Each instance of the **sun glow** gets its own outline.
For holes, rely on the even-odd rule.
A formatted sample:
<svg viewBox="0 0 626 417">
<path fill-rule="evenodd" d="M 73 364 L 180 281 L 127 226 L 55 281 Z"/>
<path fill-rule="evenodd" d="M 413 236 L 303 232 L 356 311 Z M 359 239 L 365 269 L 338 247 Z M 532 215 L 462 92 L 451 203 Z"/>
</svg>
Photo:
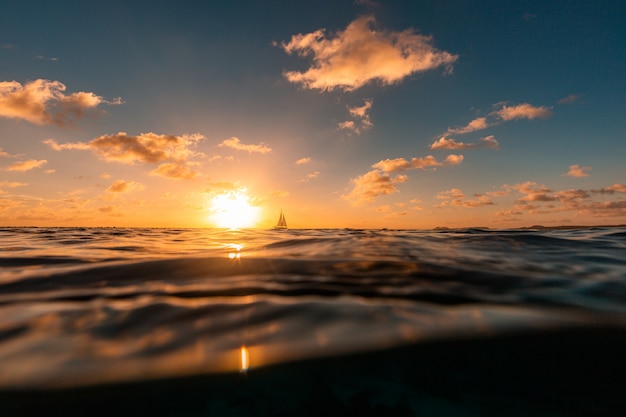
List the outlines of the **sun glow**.
<svg viewBox="0 0 626 417">
<path fill-rule="evenodd" d="M 250 198 L 247 194 L 247 190 L 244 188 L 236 190 L 224 192 L 214 197 L 211 201 L 211 212 L 210 219 L 215 225 L 219 227 L 235 229 L 255 226 L 258 220 L 260 208 L 250 204 Z"/>
</svg>

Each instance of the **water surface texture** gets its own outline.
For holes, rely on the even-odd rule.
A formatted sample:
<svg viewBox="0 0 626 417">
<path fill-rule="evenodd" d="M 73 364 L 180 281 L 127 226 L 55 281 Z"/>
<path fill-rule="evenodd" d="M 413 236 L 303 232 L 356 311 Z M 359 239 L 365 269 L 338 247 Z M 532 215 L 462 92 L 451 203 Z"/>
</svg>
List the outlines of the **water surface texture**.
<svg viewBox="0 0 626 417">
<path fill-rule="evenodd" d="M 62 410 L 64 394 L 93 399 L 84 407 L 97 404 L 104 394 L 92 387 L 118 387 L 118 397 L 129 383 L 141 394 L 158 381 L 169 381 L 178 390 L 198 377 L 214 396 L 201 395 L 203 405 L 193 415 L 306 415 L 308 401 L 340 415 L 361 404 L 373 415 L 466 415 L 483 415 L 487 404 L 494 413 L 501 409 L 472 390 L 489 380 L 495 389 L 513 378 L 517 388 L 496 395 L 510 407 L 536 400 L 544 415 L 576 415 L 594 410 L 597 415 L 609 415 L 624 403 L 612 384 L 624 383 L 623 356 L 614 352 L 625 346 L 626 310 L 626 228 L 591 228 L 499 230 L 470 229 L 431 231 L 391 230 L 244 230 L 72 228 L 4 228 L 0 230 L 0 370 L 0 407 L 3 399 L 14 415 L 28 414 L 28 402 L 14 393 L 56 392 L 45 397 Z M 552 389 L 569 398 L 569 404 L 524 391 L 529 386 L 542 387 L 539 380 L 551 363 L 559 363 Z M 303 380 L 289 396 L 262 394 L 254 379 L 279 385 L 281 390 L 295 389 L 290 381 Z M 241 350 L 245 346 L 250 366 L 241 374 Z M 538 365 L 543 364 L 531 382 L 519 378 Z M 561 390 L 573 377 L 586 387 Z M 498 366 L 511 370 L 508 375 L 492 376 Z M 595 392 L 596 379 L 607 385 Z M 313 369 L 321 376 L 317 379 L 306 373 Z M 562 363 L 571 354 L 577 363 Z M 533 358 L 519 354 L 535 349 Z M 457 386 L 472 380 L 471 389 Z M 622 381 L 602 381 L 617 375 Z"/>
</svg>

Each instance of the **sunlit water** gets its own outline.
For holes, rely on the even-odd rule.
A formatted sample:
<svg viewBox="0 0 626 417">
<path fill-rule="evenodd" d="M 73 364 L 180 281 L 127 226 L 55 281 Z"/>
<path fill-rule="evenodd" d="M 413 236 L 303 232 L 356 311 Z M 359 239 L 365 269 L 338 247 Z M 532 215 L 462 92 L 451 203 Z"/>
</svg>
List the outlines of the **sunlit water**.
<svg viewBox="0 0 626 417">
<path fill-rule="evenodd" d="M 265 230 L 60 228 L 0 228 L 0 390 L 10 393 L 55 390 L 60 398 L 88 386 L 145 386 L 155 380 L 179 381 L 202 375 L 217 397 L 203 397 L 200 415 L 306 415 L 302 404 L 317 403 L 320 409 L 346 413 L 359 402 L 384 415 L 481 415 L 490 401 L 463 397 L 455 383 L 490 380 L 483 367 L 509 366 L 524 375 L 511 358 L 492 364 L 498 352 L 506 352 L 506 336 L 521 335 L 513 345 L 524 351 L 551 343 L 522 366 L 572 353 L 579 360 L 571 366 L 596 370 L 589 355 L 608 368 L 612 359 L 602 359 L 607 346 L 622 349 L 626 324 L 626 228 L 586 228 L 566 230 L 493 230 L 471 229 L 438 231 L 380 230 Z M 570 391 L 570 408 L 539 401 L 539 409 L 547 415 L 582 415 L 592 409 L 603 416 L 597 396 L 578 400 L 580 393 Z M 271 395 L 254 388 L 254 379 L 282 390 L 296 389 L 289 380 L 297 368 L 304 381 L 288 398 L 273 390 Z M 601 399 L 607 416 L 624 403 L 607 389 Z M 497 395 L 512 404 L 528 404 L 528 394 Z M 419 376 L 420 381 L 435 378 L 420 389 L 412 379 L 427 368 L 429 374 Z M 8 403 L 13 416 L 24 406 L 19 399 Z M 468 354 L 476 355 L 449 370 L 451 362 Z M 495 385 L 512 383 L 504 375 L 491 382 Z M 612 372 L 625 369 L 621 354 Z M 521 381 L 520 390 L 538 381 Z M 596 346 L 579 344 L 597 338 Z M 556 379 L 557 388 L 571 376 Z M 451 380 L 442 382 L 441 368 Z M 53 404 L 65 412 L 62 400 Z M 319 380 L 305 373 L 314 369 Z M 242 377 L 248 382 L 237 392 Z M 445 356 L 447 365 L 435 366 Z M 583 333 L 572 337 L 573 329 Z"/>
</svg>

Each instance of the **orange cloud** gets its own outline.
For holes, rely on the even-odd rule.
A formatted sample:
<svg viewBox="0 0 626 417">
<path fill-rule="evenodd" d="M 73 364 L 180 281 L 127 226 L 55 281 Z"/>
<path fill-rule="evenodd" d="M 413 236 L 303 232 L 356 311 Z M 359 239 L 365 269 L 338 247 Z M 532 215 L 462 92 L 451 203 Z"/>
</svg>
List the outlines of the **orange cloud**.
<svg viewBox="0 0 626 417">
<path fill-rule="evenodd" d="M 150 172 L 150 175 L 154 175 L 174 179 L 192 179 L 198 176 L 199 172 L 195 171 L 191 166 L 191 164 L 182 162 L 169 162 L 159 165 L 157 168 Z"/>
<path fill-rule="evenodd" d="M 588 166 L 582 167 L 577 164 L 574 164 L 569 166 L 569 171 L 566 173 L 562 175 L 564 176 L 577 177 L 586 177 L 590 175 L 584 171 L 588 171 L 592 169 L 592 168 Z"/>
<path fill-rule="evenodd" d="M 339 129 L 350 130 L 358 135 L 364 130 L 370 129 L 373 125 L 369 115 L 369 111 L 373 104 L 373 100 L 369 99 L 366 99 L 363 106 L 347 107 L 350 115 L 357 120 L 352 120 L 346 121 L 339 123 Z"/>
<path fill-rule="evenodd" d="M 311 160 L 311 158 L 309 157 L 306 157 L 298 159 L 295 163 L 298 165 L 308 164 Z"/>
<path fill-rule="evenodd" d="M 86 111 L 95 109 L 101 104 L 121 104 L 121 98 L 110 102 L 91 92 L 79 92 L 65 95 L 66 86 L 62 82 L 39 79 L 33 81 L 22 84 L 16 81 L 6 81 L 0 82 L 0 117 L 25 120 L 38 125 L 53 124 L 60 126 L 72 125 L 74 121 L 80 120 Z"/>
<path fill-rule="evenodd" d="M 431 155 L 425 157 L 413 158 L 409 161 L 403 158 L 390 159 L 382 160 L 372 165 L 373 170 L 356 178 L 350 180 L 354 187 L 352 191 L 347 195 L 343 196 L 344 199 L 353 201 L 357 204 L 361 204 L 372 201 L 377 197 L 381 195 L 387 195 L 398 191 L 396 184 L 402 183 L 408 181 L 408 176 L 404 175 L 398 175 L 392 178 L 389 173 L 414 169 L 424 170 L 431 167 L 436 167 L 448 165 L 457 165 L 461 163 L 463 159 L 463 155 L 450 155 L 443 161 L 438 161 Z"/>
<path fill-rule="evenodd" d="M 430 149 L 436 150 L 443 149 L 451 150 L 466 149 L 486 148 L 495 149 L 499 149 L 499 142 L 491 135 L 480 139 L 480 143 L 471 143 L 457 142 L 455 139 L 443 137 L 436 141 L 430 145 Z"/>
<path fill-rule="evenodd" d="M 396 184 L 405 183 L 409 178 L 405 175 L 399 175 L 392 177 L 386 173 L 376 170 L 374 170 L 350 180 L 354 186 L 353 190 L 342 198 L 351 201 L 355 204 L 358 205 L 374 201 L 377 196 L 384 195 L 388 195 L 398 191 Z"/>
<path fill-rule="evenodd" d="M 123 193 L 138 190 L 144 188 L 143 184 L 138 183 L 133 181 L 120 180 L 116 180 L 107 190 L 107 192 L 118 193 Z"/>
<path fill-rule="evenodd" d="M 0 184 L 0 188 L 13 188 L 17 187 L 26 186 L 28 185 L 28 183 L 24 183 L 9 181 L 1 181 Z"/>
<path fill-rule="evenodd" d="M 250 153 L 259 153 L 263 154 L 268 153 L 273 150 L 263 143 L 257 145 L 253 144 L 245 144 L 241 143 L 240 139 L 236 137 L 232 137 L 225 140 L 217 146 L 222 147 L 226 147 L 237 150 L 246 151 Z"/>
<path fill-rule="evenodd" d="M 473 120 L 467 125 L 463 127 L 459 128 L 452 129 L 448 129 L 447 134 L 463 134 L 485 129 L 491 125 L 487 121 L 487 117 L 480 117 Z"/>
<path fill-rule="evenodd" d="M 448 155 L 443 162 L 437 161 L 435 157 L 431 155 L 425 157 L 413 158 L 409 161 L 403 158 L 390 159 L 382 160 L 372 165 L 373 168 L 378 169 L 384 172 L 390 172 L 403 171 L 411 169 L 425 169 L 431 167 L 435 167 L 447 165 L 459 165 L 464 159 L 463 155 Z"/>
<path fill-rule="evenodd" d="M 607 187 L 597 190 L 592 190 L 593 193 L 607 194 L 622 193 L 626 193 L 626 184 L 617 184 L 617 183 Z"/>
<path fill-rule="evenodd" d="M 480 194 L 474 194 L 475 200 L 468 200 L 460 189 L 454 188 L 450 190 L 437 193 L 437 198 L 444 201 L 433 207 L 439 208 L 451 206 L 471 208 L 494 205 L 493 201 L 486 195 Z"/>
<path fill-rule="evenodd" d="M 508 121 L 518 119 L 527 119 L 546 118 L 552 116 L 552 110 L 544 106 L 537 107 L 527 103 L 523 103 L 515 106 L 509 106 L 503 105 L 502 108 L 494 113 L 497 117 L 505 121 Z"/>
<path fill-rule="evenodd" d="M 374 80 L 386 85 L 400 82 L 406 77 L 417 72 L 422 72 L 444 66 L 449 72 L 458 56 L 436 49 L 432 44 L 432 37 L 417 34 L 411 29 L 400 32 L 373 29 L 375 18 L 371 16 L 362 16 L 350 23 L 344 31 L 338 31 L 334 37 L 326 38 L 325 29 L 320 29 L 311 33 L 294 35 L 288 43 L 283 42 L 279 45 L 289 54 L 296 53 L 302 56 L 312 56 L 313 62 L 312 66 L 304 72 L 288 71 L 283 74 L 290 82 L 300 84 L 309 89 L 318 89 L 324 91 L 330 91 L 337 88 L 346 91 L 355 90 Z"/>
<path fill-rule="evenodd" d="M 59 144 L 52 139 L 48 139 L 43 142 L 56 151 L 67 150 L 90 150 L 100 156 L 100 158 L 108 162 L 117 162 L 129 164 L 133 164 L 137 162 L 154 164 L 161 163 L 151 174 L 177 179 L 188 179 L 193 178 L 199 174 L 191 168 L 192 163 L 188 162 L 190 158 L 203 155 L 191 149 L 200 141 L 205 138 L 199 134 L 177 136 L 173 135 L 160 135 L 153 133 L 143 133 L 139 135 L 129 135 L 124 132 L 110 135 L 103 135 L 86 143 L 82 142 Z"/>
<path fill-rule="evenodd" d="M 7 171 L 15 171 L 22 172 L 31 170 L 42 166 L 48 162 L 47 160 L 37 160 L 32 159 L 20 162 L 16 162 L 4 169 Z"/>
</svg>

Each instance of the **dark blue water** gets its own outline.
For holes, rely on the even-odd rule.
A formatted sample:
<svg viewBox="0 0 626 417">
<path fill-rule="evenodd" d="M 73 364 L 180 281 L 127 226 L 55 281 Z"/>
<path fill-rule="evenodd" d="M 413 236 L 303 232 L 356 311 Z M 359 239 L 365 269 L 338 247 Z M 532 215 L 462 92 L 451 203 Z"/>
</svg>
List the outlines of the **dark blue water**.
<svg viewBox="0 0 626 417">
<path fill-rule="evenodd" d="M 455 415 L 619 415 L 624 409 L 626 329 L 626 228 L 413 231 L 409 230 L 250 230 L 63 228 L 0 228 L 0 410 L 6 415 Z M 242 373 L 242 346 L 250 361 Z"/>
</svg>

